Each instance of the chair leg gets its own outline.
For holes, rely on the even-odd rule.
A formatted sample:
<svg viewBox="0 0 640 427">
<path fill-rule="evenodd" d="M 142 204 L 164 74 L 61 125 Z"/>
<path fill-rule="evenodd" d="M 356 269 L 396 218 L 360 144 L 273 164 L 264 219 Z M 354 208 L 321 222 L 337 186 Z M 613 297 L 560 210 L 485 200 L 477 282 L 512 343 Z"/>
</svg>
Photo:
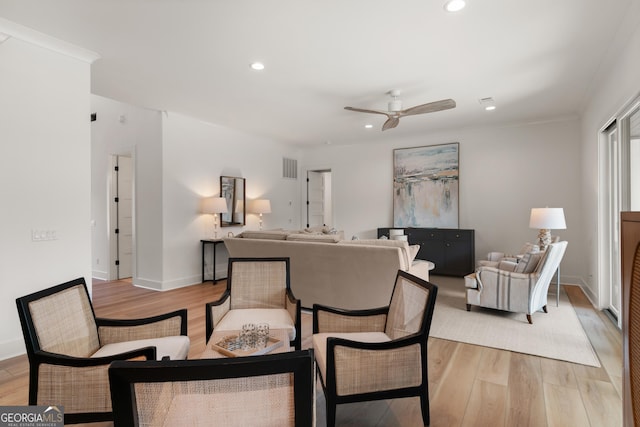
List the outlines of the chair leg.
<svg viewBox="0 0 640 427">
<path fill-rule="evenodd" d="M 545 306 L 547 305 L 543 306 L 543 309 L 544 313 L 548 313 L 547 306 Z"/>
<path fill-rule="evenodd" d="M 530 324 L 532 324 L 532 322 L 533 324 L 532 319 L 530 314 L 527 314 L 526 316 L 529 323 Z"/>
<path fill-rule="evenodd" d="M 329 427 L 335 427 L 336 421 L 336 405 L 325 393 L 326 407 L 326 426 Z"/>
<path fill-rule="evenodd" d="M 466 310 L 469 311 L 470 311 L 471 307 L 471 304 L 466 304 Z"/>
<path fill-rule="evenodd" d="M 421 410 L 422 414 L 423 422 L 424 426 L 428 426 L 430 425 L 430 421 L 429 404 L 428 395 L 424 394 L 423 393 L 420 397 Z"/>
</svg>

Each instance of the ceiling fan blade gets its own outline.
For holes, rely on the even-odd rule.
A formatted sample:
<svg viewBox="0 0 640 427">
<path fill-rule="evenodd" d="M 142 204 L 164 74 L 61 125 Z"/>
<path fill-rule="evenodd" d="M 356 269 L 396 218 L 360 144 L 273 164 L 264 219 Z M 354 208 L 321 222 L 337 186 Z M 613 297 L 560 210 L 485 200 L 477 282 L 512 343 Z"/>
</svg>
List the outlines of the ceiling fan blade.
<svg viewBox="0 0 640 427">
<path fill-rule="evenodd" d="M 383 131 L 397 127 L 399 123 L 399 117 L 395 116 L 389 116 L 389 119 L 383 124 L 382 131 Z"/>
<path fill-rule="evenodd" d="M 421 114 L 435 112 L 443 110 L 455 108 L 456 104 L 454 100 L 449 99 L 442 100 L 420 105 L 409 108 L 398 113 L 402 116 Z"/>
<path fill-rule="evenodd" d="M 388 112 L 380 110 L 376 110 L 366 109 L 351 107 L 344 107 L 344 109 L 351 111 L 368 113 L 381 114 L 385 115 L 389 117 L 390 116 Z"/>
</svg>

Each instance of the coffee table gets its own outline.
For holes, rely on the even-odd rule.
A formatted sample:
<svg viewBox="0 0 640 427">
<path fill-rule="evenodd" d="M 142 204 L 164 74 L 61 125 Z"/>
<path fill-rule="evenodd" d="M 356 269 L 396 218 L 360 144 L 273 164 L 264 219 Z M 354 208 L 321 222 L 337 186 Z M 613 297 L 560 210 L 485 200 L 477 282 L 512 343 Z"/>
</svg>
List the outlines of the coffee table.
<svg viewBox="0 0 640 427">
<path fill-rule="evenodd" d="M 205 348 L 199 359 L 220 358 L 224 358 L 228 356 L 215 351 L 210 344 L 218 342 L 228 335 L 237 335 L 240 331 L 216 331 L 214 330 Z M 283 345 L 266 354 L 271 354 L 287 352 L 292 350 L 289 339 L 288 331 L 284 329 L 271 329 L 269 335 L 282 341 Z"/>
</svg>

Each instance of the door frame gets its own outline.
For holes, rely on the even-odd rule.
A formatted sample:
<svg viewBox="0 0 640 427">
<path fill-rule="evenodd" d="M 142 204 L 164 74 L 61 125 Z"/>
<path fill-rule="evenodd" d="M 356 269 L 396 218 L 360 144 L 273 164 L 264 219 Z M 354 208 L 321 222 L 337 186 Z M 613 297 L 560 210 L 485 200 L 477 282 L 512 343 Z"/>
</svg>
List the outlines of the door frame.
<svg viewBox="0 0 640 427">
<path fill-rule="evenodd" d="M 117 164 L 117 160 L 118 156 L 131 157 L 132 213 L 132 237 L 131 276 L 134 280 L 137 276 L 137 261 L 136 204 L 136 163 L 135 146 L 131 153 L 109 154 L 109 170 L 107 182 L 107 239 L 109 248 L 108 252 L 109 258 L 108 281 L 118 280 L 118 268 L 115 263 L 118 258 L 118 248 L 114 230 L 117 223 L 117 211 L 113 202 L 117 190 L 114 182 L 114 169 Z"/>
<path fill-rule="evenodd" d="M 303 190 L 303 213 L 302 218 L 304 218 L 304 225 L 309 224 L 309 172 L 322 173 L 330 173 L 332 178 L 328 187 L 324 186 L 324 199 L 327 200 L 327 190 L 329 195 L 330 203 L 329 211 L 331 220 L 329 226 L 334 227 L 335 223 L 333 196 L 333 173 L 331 168 L 326 167 L 324 168 L 307 168 L 305 171 L 305 178 Z M 327 209 L 325 201 L 325 214 Z M 325 224 L 326 222 L 326 213 L 325 215 Z"/>
</svg>

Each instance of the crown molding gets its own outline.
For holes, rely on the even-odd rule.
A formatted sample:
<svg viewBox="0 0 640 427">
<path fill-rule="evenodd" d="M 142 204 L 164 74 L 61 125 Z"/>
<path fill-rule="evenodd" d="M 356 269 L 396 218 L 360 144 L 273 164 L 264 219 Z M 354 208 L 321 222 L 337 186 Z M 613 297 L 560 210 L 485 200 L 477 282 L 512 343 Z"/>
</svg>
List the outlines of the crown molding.
<svg viewBox="0 0 640 427">
<path fill-rule="evenodd" d="M 15 38 L 34 45 L 86 62 L 90 64 L 100 58 L 100 55 L 92 51 L 69 43 L 13 22 L 0 17 L 0 44 L 10 38 Z"/>
</svg>

